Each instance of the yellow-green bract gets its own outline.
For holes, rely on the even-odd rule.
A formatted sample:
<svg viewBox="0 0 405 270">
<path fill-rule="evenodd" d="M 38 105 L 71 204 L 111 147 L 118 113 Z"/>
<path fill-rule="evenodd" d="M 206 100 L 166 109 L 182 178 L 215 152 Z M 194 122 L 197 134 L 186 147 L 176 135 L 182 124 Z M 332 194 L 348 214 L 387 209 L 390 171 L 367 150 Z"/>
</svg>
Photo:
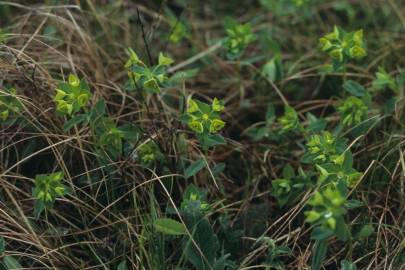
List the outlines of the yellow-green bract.
<svg viewBox="0 0 405 270">
<path fill-rule="evenodd" d="M 191 98 L 188 101 L 186 114 L 187 120 L 187 124 L 190 129 L 199 134 L 208 133 L 217 133 L 225 126 L 225 122 L 220 119 L 219 113 L 224 110 L 224 106 L 222 102 L 215 97 L 211 105 L 200 101 L 195 100 Z"/>
<path fill-rule="evenodd" d="M 76 75 L 70 74 L 68 78 L 68 82 L 62 82 L 57 85 L 56 92 L 54 99 L 56 104 L 56 108 L 57 112 L 63 115 L 71 115 L 78 112 L 88 104 L 91 95 L 89 87 L 85 80 L 80 80 Z"/>
</svg>

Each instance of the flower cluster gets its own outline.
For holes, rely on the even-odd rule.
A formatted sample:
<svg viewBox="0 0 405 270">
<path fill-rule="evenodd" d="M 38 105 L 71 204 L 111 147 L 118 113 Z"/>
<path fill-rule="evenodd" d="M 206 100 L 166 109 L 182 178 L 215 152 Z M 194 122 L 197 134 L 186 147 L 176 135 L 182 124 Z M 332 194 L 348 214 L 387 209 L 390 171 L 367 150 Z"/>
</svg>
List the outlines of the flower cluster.
<svg viewBox="0 0 405 270">
<path fill-rule="evenodd" d="M 58 172 L 50 174 L 41 174 L 36 176 L 35 181 L 35 187 L 33 190 L 33 196 L 38 200 L 49 203 L 53 203 L 57 197 L 63 196 L 65 194 L 66 190 L 65 186 L 61 182 L 63 179 L 63 172 Z"/>
<path fill-rule="evenodd" d="M 360 59 L 367 55 L 365 44 L 363 37 L 363 30 L 359 30 L 352 32 L 345 32 L 342 28 L 335 26 L 333 32 L 325 35 L 324 37 L 320 38 L 320 42 L 321 50 L 327 52 L 334 61 L 335 65 L 346 63 L 350 59 Z"/>
<path fill-rule="evenodd" d="M 342 104 L 337 107 L 338 112 L 341 114 L 341 120 L 343 125 L 346 126 L 351 126 L 359 123 L 364 120 L 367 115 L 368 109 L 368 108 L 364 101 L 354 96 L 351 96 L 342 102 Z"/>
<path fill-rule="evenodd" d="M 314 156 L 313 160 L 319 162 L 325 162 L 330 161 L 331 158 L 336 155 L 336 140 L 334 136 L 328 131 L 325 131 L 321 134 L 316 134 L 310 137 L 310 138 L 307 143 L 308 152 Z"/>
<path fill-rule="evenodd" d="M 255 37 L 253 33 L 251 25 L 249 23 L 243 24 L 239 24 L 233 20 L 229 19 L 225 22 L 226 32 L 228 36 L 225 42 L 225 46 L 228 52 L 228 58 L 233 59 L 239 57 L 244 51 L 247 46 L 253 41 L 254 41 Z"/>
<path fill-rule="evenodd" d="M 343 220 L 343 216 L 346 212 L 346 209 L 344 207 L 344 203 L 346 202 L 346 198 L 337 190 L 332 186 L 328 186 L 320 191 L 316 191 L 307 203 L 312 206 L 312 210 L 305 212 L 306 218 L 306 222 L 313 223 L 317 222 L 317 223 L 330 229 L 335 231 L 337 221 Z"/>
<path fill-rule="evenodd" d="M 148 67 L 144 62 L 140 60 L 137 54 L 131 49 L 129 49 L 129 59 L 125 65 L 126 69 L 127 67 L 129 80 L 126 87 L 130 90 L 141 89 L 147 92 L 152 93 L 158 93 L 161 91 L 161 87 L 163 87 L 168 80 L 166 73 L 166 68 L 175 61 L 170 58 L 165 56 L 161 53 L 159 54 L 158 65 L 152 67 Z"/>
<path fill-rule="evenodd" d="M 54 100 L 56 103 L 56 108 L 57 112 L 63 115 L 71 115 L 78 112 L 87 105 L 91 95 L 89 87 L 85 80 L 80 80 L 76 75 L 70 74 L 68 78 L 68 82 L 59 83 L 56 89 L 56 94 Z"/>
<path fill-rule="evenodd" d="M 147 167 L 150 167 L 157 162 L 158 162 L 163 159 L 163 156 L 157 144 L 153 141 L 148 141 L 150 142 L 145 143 L 140 146 L 139 147 L 137 151 L 137 157 L 141 164 Z"/>
<path fill-rule="evenodd" d="M 321 134 L 312 136 L 309 140 L 307 144 L 308 153 L 312 158 L 318 172 L 317 189 L 308 202 L 312 209 L 304 213 L 307 215 L 306 221 L 310 223 L 315 223 L 320 226 L 320 229 L 332 231 L 341 239 L 345 239 L 346 235 L 345 229 L 344 214 L 346 213 L 348 192 L 349 187 L 353 188 L 358 182 L 362 174 L 353 168 L 353 157 L 351 151 L 346 146 L 342 139 L 337 138 L 327 131 L 325 131 Z"/>
<path fill-rule="evenodd" d="M 187 123 L 189 128 L 198 134 L 208 133 L 217 133 L 225 126 L 225 122 L 221 120 L 219 114 L 224 108 L 223 104 L 215 97 L 211 105 L 211 106 L 203 102 L 197 100 L 189 99 L 188 103 L 187 112 Z"/>
<path fill-rule="evenodd" d="M 299 121 L 298 115 L 294 108 L 293 108 L 290 106 L 285 106 L 284 111 L 284 115 L 278 119 L 279 124 L 281 125 L 282 129 L 283 132 L 293 130 L 300 129 L 301 127 L 301 125 Z"/>
</svg>

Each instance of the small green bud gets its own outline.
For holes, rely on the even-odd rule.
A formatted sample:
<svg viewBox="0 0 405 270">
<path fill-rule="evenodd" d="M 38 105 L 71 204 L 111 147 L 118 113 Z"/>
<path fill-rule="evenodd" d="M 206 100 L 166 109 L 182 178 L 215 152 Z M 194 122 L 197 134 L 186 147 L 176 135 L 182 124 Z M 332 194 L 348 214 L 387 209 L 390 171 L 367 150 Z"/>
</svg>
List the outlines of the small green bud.
<svg viewBox="0 0 405 270">
<path fill-rule="evenodd" d="M 67 94 L 62 90 L 58 89 L 56 89 L 57 94 L 56 94 L 54 99 L 57 100 L 63 99 Z"/>
<path fill-rule="evenodd" d="M 89 97 L 89 95 L 87 94 L 83 94 L 79 96 L 78 96 L 77 100 L 80 106 L 82 107 L 86 105 L 88 101 Z"/>
<path fill-rule="evenodd" d="M 219 131 L 225 126 L 225 122 L 219 119 L 216 119 L 212 120 L 209 128 L 209 132 L 214 133 L 218 132 Z"/>
<path fill-rule="evenodd" d="M 74 87 L 78 87 L 80 85 L 80 81 L 78 77 L 73 74 L 70 74 L 68 78 L 69 84 Z"/>
<path fill-rule="evenodd" d="M 144 85 L 145 89 L 150 91 L 154 93 L 158 93 L 160 92 L 160 88 L 158 84 L 154 78 L 152 78 L 150 79 L 146 81 L 145 81 Z"/>
<path fill-rule="evenodd" d="M 224 110 L 224 107 L 222 103 L 216 98 L 214 98 L 212 105 L 212 109 L 213 111 L 220 112 Z"/>
<path fill-rule="evenodd" d="M 331 217 L 326 220 L 326 225 L 327 223 L 328 227 L 334 230 L 336 227 L 336 222 L 335 218 Z"/>
<path fill-rule="evenodd" d="M 194 120 L 190 122 L 189 123 L 188 125 L 190 129 L 197 133 L 203 133 L 204 129 L 202 123 L 198 121 Z"/>
<path fill-rule="evenodd" d="M 344 61 L 343 60 L 343 56 L 342 49 L 335 49 L 331 51 L 330 54 L 331 57 L 339 61 L 340 62 Z"/>
<path fill-rule="evenodd" d="M 172 64 L 175 61 L 172 58 L 165 56 L 164 55 L 162 52 L 160 52 L 158 62 L 158 64 L 163 66 Z"/>
<path fill-rule="evenodd" d="M 323 203 L 323 198 L 320 192 L 316 191 L 309 200 L 308 203 L 311 205 L 315 206 L 322 205 Z"/>
<path fill-rule="evenodd" d="M 321 214 L 313 210 L 305 212 L 306 218 L 305 222 L 312 223 L 318 220 L 321 216 Z"/>
<path fill-rule="evenodd" d="M 332 44 L 327 38 L 323 37 L 319 39 L 320 44 L 321 48 L 321 50 L 325 51 L 329 50 L 332 46 Z"/>
<path fill-rule="evenodd" d="M 351 57 L 354 58 L 358 59 L 362 58 L 368 54 L 366 53 L 365 49 L 359 46 L 355 46 L 351 48 L 349 52 Z"/>
<path fill-rule="evenodd" d="M 356 31 L 353 36 L 353 39 L 356 45 L 359 46 L 363 46 L 363 30 L 361 29 L 357 31 Z"/>
<path fill-rule="evenodd" d="M 199 109 L 198 105 L 194 100 L 190 98 L 188 102 L 187 112 L 189 113 L 193 113 L 198 111 Z"/>
<path fill-rule="evenodd" d="M 1 120 L 6 121 L 8 119 L 9 115 L 9 110 L 7 109 L 3 111 L 0 113 L 0 119 L 3 119 Z"/>
</svg>

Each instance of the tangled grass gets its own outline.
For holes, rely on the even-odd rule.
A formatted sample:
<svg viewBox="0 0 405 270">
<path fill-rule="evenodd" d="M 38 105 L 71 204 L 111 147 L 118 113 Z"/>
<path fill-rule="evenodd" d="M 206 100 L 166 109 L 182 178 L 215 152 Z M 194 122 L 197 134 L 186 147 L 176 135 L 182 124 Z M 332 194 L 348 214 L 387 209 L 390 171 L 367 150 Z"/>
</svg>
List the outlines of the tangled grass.
<svg viewBox="0 0 405 270">
<path fill-rule="evenodd" d="M 0 269 L 309 269 L 319 257 L 324 269 L 402 269 L 405 263 L 404 213 L 405 145 L 404 80 L 399 79 L 392 92 L 389 85 L 380 91 L 374 91 L 379 66 L 393 78 L 404 76 L 405 34 L 405 7 L 401 1 L 390 0 L 310 1 L 304 4 L 263 1 L 71 1 L 71 5 L 48 0 L 41 4 L 30 1 L 0 2 L 0 87 L 2 97 L 11 95 L 5 90 L 13 87 L 21 107 L 16 114 L 17 120 L 0 125 Z M 334 234 L 327 238 L 327 253 L 322 257 L 313 234 L 320 225 L 306 222 L 305 212 L 312 209 L 308 202 L 318 188 L 316 167 L 302 161 L 312 134 L 307 131 L 314 123 L 346 139 L 353 158 L 353 168 L 362 174 L 348 190 L 349 204 L 344 219 L 351 233 L 344 241 Z M 114 145 L 114 138 L 101 146 L 92 124 L 77 124 L 66 130 L 64 126 L 71 116 L 58 114 L 54 100 L 58 83 L 68 80 L 69 74 L 76 74 L 87 82 L 91 93 L 87 107 L 81 110 L 88 114 L 102 99 L 105 103 L 105 114 L 117 127 L 130 123 L 137 129 L 122 140 L 122 148 L 115 157 L 108 149 Z M 362 28 L 367 42 L 367 56 L 359 62 L 347 61 L 344 70 L 325 70 L 329 55 L 319 50 L 318 39 L 332 30 L 335 24 L 352 31 Z M 211 105 L 216 96 L 225 106 L 220 116 L 226 123 L 218 134 L 227 143 L 205 148 L 203 140 L 182 119 L 190 96 Z M 127 48 L 132 48 L 147 67 L 156 66 L 160 51 L 175 60 L 165 72 L 171 81 L 157 94 L 145 93 L 138 89 L 127 90 L 128 70 L 124 66 L 129 57 Z M 371 93 L 372 101 L 355 125 L 341 126 L 342 112 L 336 109 L 348 95 L 341 86 L 348 81 L 354 81 Z M 37 175 L 62 171 L 66 193 L 57 197 L 50 207 L 34 215 L 37 199 L 32 193 Z M 225 16 L 236 17 L 238 22 L 252 25 L 242 30 L 253 34 L 242 42 L 241 51 L 222 40 L 227 36 L 223 21 Z M 286 179 L 291 169 L 297 176 L 300 168 L 306 172 L 305 187 L 297 193 L 276 192 L 275 179 Z M 201 202 L 203 227 L 192 227 L 186 212 L 190 185 L 194 188 L 190 200 Z M 163 217 L 182 224 L 176 237 L 152 225 Z M 283 110 L 288 106 L 294 109 L 289 116 Z M 216 238 L 219 248 L 210 245 Z M 345 104 L 350 110 L 357 105 Z"/>
</svg>

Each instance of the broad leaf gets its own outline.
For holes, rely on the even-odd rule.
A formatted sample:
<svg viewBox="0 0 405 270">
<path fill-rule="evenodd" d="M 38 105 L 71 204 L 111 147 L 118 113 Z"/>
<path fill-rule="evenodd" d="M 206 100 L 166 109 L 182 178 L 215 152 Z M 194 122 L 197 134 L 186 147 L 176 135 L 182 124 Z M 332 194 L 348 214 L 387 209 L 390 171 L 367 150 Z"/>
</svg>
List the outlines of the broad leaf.
<svg viewBox="0 0 405 270">
<path fill-rule="evenodd" d="M 327 244 L 326 240 L 317 240 L 315 243 L 313 250 L 313 254 L 311 262 L 311 270 L 320 270 L 327 251 Z"/>
<path fill-rule="evenodd" d="M 156 220 L 155 219 L 154 225 L 155 229 L 159 232 L 168 235 L 182 235 L 186 234 L 185 226 L 181 223 L 175 220 L 167 218 L 160 218 Z"/>
<path fill-rule="evenodd" d="M 356 82 L 351 80 L 347 80 L 343 85 L 343 88 L 348 92 L 355 96 L 360 97 L 366 96 L 367 92 L 363 86 Z"/>
<path fill-rule="evenodd" d="M 192 177 L 193 176 L 199 172 L 202 169 L 206 166 L 206 162 L 202 159 L 199 160 L 194 162 L 186 169 L 184 174 L 186 178 Z"/>
</svg>

